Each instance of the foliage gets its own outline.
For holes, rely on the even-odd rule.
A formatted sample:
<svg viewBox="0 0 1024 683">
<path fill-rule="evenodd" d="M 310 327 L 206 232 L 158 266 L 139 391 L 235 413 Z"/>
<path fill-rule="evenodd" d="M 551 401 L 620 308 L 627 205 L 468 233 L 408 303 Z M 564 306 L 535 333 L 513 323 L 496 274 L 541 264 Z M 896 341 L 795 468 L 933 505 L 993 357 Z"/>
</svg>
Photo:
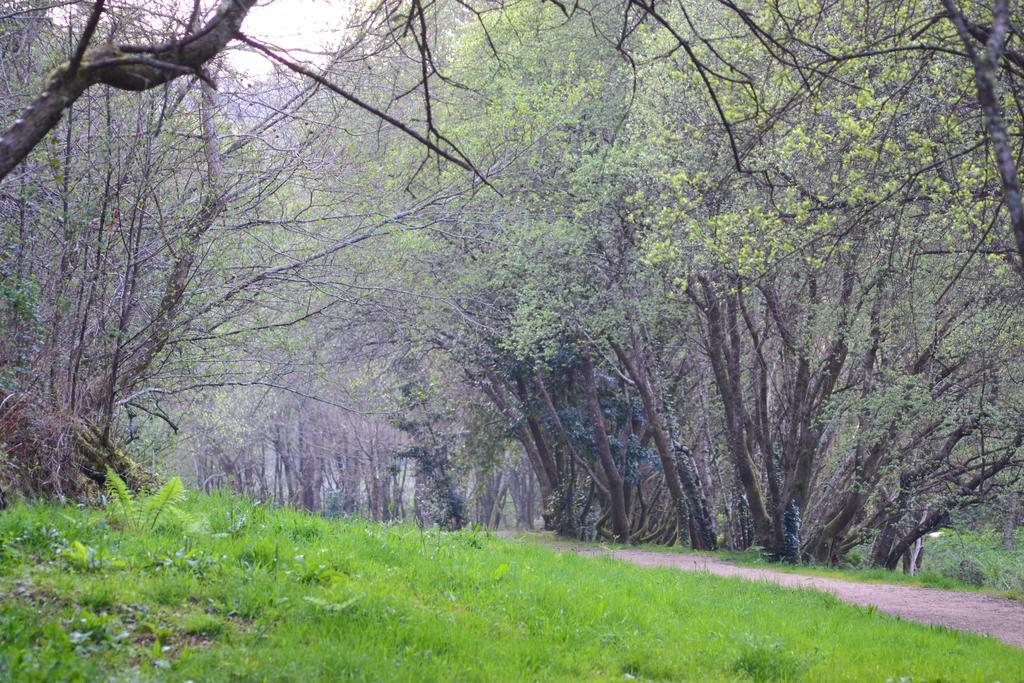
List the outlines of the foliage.
<svg viewBox="0 0 1024 683">
<path fill-rule="evenodd" d="M 999 534 L 991 530 L 968 531 L 946 528 L 938 537 L 925 539 L 922 570 L 953 577 L 963 582 L 992 589 L 1024 594 L 1024 532 L 1018 531 L 1013 545 L 1009 548 L 1004 548 Z"/>
<path fill-rule="evenodd" d="M 413 445 L 396 453 L 396 457 L 415 463 L 417 476 L 422 478 L 428 491 L 424 500 L 417 497 L 417 502 L 421 507 L 419 521 L 436 523 L 444 530 L 459 530 L 466 522 L 466 506 L 464 496 L 458 489 L 451 472 L 453 465 L 450 457 L 456 437 L 451 427 L 453 415 L 449 405 L 444 404 L 432 383 L 417 382 L 415 376 L 411 376 L 399 386 L 399 407 L 403 415 L 395 420 L 395 426 L 413 439 Z"/>
<path fill-rule="evenodd" d="M 896 568 L 929 532 L 1020 485 L 1024 464 L 1024 321 L 1019 256 L 1002 224 L 1017 202 L 1005 140 L 1021 133 L 1021 7 L 1001 17 L 979 2 L 963 3 L 965 27 L 949 2 L 700 2 L 656 7 L 639 3 L 496 3 L 485 11 L 463 1 L 410 4 L 406 30 L 394 31 L 391 6 L 359 4 L 317 87 L 287 73 L 243 79 L 222 63 L 209 65 L 217 93 L 182 78 L 129 99 L 92 87 L 5 182 L 0 197 L 0 435 L 0 488 L 86 500 L 109 464 L 127 479 L 133 453 L 192 474 L 203 491 L 227 486 L 279 504 L 457 529 L 465 524 L 543 523 L 565 535 L 706 548 L 762 549 L 773 558 Z M 39 65 L 67 63 L 67 36 L 79 35 L 85 12 L 53 12 L 41 0 L 20 0 L 17 19 L 0 20 L 0 98 L 17 112 L 43 76 Z M 108 476 L 111 517 L 127 528 L 154 530 L 182 492 L 165 489 L 141 502 Z M 107 7 L 95 16 L 112 42 L 156 31 L 146 8 Z M 978 548 L 955 563 L 961 579 L 984 583 L 1016 574 Z M 984 76 L 977 58 L 989 26 L 1007 20 L 1005 53 Z M 279 548 L 256 543 L 240 563 L 278 568 Z M 423 143 L 453 150 L 476 166 L 425 162 Z M 206 565 L 183 546 L 153 560 L 160 566 Z M 254 524 L 243 515 L 206 523 L 235 538 Z M 90 546 L 68 543 L 67 562 L 91 568 Z M 999 101 L 978 107 L 984 84 Z"/>
<path fill-rule="evenodd" d="M 782 554 L 782 558 L 791 564 L 798 564 L 801 560 L 800 512 L 795 501 L 792 501 L 787 508 L 783 518 L 784 524 L 784 534 Z"/>
<path fill-rule="evenodd" d="M 108 501 L 108 509 L 115 520 L 125 528 L 135 531 L 153 531 L 163 517 L 176 511 L 175 504 L 185 499 L 185 489 L 181 477 L 172 477 L 154 493 L 139 497 L 133 495 L 119 475 L 113 469 L 107 468 L 105 490 Z"/>
</svg>

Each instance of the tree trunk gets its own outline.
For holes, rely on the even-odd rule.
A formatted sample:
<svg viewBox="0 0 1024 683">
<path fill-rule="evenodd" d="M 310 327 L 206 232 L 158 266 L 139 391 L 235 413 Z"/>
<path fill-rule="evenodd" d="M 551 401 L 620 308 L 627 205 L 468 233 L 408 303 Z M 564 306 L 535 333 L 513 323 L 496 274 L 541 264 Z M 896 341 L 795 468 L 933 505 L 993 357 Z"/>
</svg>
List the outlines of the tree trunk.
<svg viewBox="0 0 1024 683">
<path fill-rule="evenodd" d="M 80 424 L 74 428 L 74 438 L 80 469 L 83 475 L 101 487 L 105 484 L 107 468 L 115 471 L 131 489 L 136 490 L 150 486 L 156 482 L 153 475 L 145 469 L 114 443 L 112 439 L 101 430 L 86 424 Z"/>
<path fill-rule="evenodd" d="M 629 541 L 629 525 L 625 507 L 625 499 L 623 487 L 623 478 L 616 465 L 612 456 L 605 427 L 604 418 L 599 399 L 590 351 L 584 347 L 582 351 L 582 369 L 585 388 L 587 406 L 593 426 L 594 435 L 599 458 L 605 473 L 609 490 L 611 505 L 610 509 L 613 533 L 617 541 L 625 543 Z"/>
</svg>

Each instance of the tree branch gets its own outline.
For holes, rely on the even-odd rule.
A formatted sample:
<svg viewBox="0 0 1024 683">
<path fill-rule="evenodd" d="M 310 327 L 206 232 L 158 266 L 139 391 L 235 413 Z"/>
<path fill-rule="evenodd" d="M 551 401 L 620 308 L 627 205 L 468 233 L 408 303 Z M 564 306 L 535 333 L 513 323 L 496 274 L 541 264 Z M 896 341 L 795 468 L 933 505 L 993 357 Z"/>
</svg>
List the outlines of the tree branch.
<svg viewBox="0 0 1024 683">
<path fill-rule="evenodd" d="M 1015 156 L 1010 142 L 1009 133 L 1002 115 L 997 88 L 997 71 L 999 61 L 1003 54 L 1006 40 L 1010 28 L 1008 0 L 997 0 L 993 9 L 992 25 L 988 32 L 984 51 L 979 52 L 974 45 L 975 36 L 971 32 L 968 21 L 952 0 L 943 0 L 943 4 L 972 62 L 978 102 L 982 109 L 987 130 L 995 153 L 997 169 L 1000 175 L 1004 197 L 1010 216 L 1010 225 L 1016 244 L 1019 257 L 1024 261 L 1024 211 L 1018 177 Z"/>
<path fill-rule="evenodd" d="M 120 46 L 106 45 L 92 49 L 88 47 L 103 8 L 103 2 L 97 2 L 74 54 L 70 60 L 55 69 L 48 79 L 46 87 L 0 137 L 0 180 L 7 176 L 58 123 L 64 111 L 91 86 L 101 84 L 124 90 L 143 91 L 170 81 L 184 74 L 196 74 L 202 78 L 201 67 L 220 52 L 236 35 L 244 19 L 257 0 L 223 0 L 213 17 L 197 32 L 185 40 L 172 42 L 157 46 Z"/>
</svg>

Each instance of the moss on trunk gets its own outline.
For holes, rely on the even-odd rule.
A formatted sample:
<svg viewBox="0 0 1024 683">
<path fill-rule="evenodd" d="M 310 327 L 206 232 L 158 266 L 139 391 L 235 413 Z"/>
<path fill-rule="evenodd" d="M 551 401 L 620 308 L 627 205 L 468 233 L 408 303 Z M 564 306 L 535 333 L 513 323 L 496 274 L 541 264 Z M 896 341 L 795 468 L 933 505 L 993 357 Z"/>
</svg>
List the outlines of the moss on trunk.
<svg viewBox="0 0 1024 683">
<path fill-rule="evenodd" d="M 89 423 L 81 423 L 74 428 L 75 451 L 77 464 L 83 476 L 99 486 L 104 484 L 108 467 L 114 470 L 132 490 L 149 489 L 155 482 L 154 475 L 138 463 L 101 430 Z"/>
</svg>

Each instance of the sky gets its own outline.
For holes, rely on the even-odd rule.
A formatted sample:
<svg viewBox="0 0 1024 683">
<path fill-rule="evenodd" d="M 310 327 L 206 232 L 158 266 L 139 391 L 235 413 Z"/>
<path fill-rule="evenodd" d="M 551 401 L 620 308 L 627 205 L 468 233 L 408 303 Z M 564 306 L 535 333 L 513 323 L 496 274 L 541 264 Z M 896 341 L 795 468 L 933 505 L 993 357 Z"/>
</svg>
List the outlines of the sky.
<svg viewBox="0 0 1024 683">
<path fill-rule="evenodd" d="M 339 45 L 356 0 L 260 0 L 246 17 L 242 28 L 244 32 L 254 38 L 291 52 L 292 58 L 299 60 L 314 59 L 314 53 L 326 51 Z M 254 79 L 273 73 L 273 68 L 266 58 L 247 46 L 234 44 L 226 54 L 231 66 Z M 75 25 L 82 24 L 92 8 L 92 4 L 66 1 L 57 4 L 49 10 L 52 17 L 63 23 L 69 21 L 69 12 L 78 15 Z M 184 22 L 192 12 L 193 0 L 156 0 L 160 4 L 156 14 L 163 19 L 167 17 L 168 7 L 179 22 Z M 115 0 L 106 2 L 108 13 L 118 9 L 130 11 L 140 6 L 145 7 L 150 0 Z M 200 0 L 207 18 L 219 4 L 220 0 Z"/>
<path fill-rule="evenodd" d="M 321 51 L 338 44 L 353 4 L 350 0 L 264 0 L 250 11 L 243 24 L 243 31 L 254 38 L 288 50 L 299 51 Z M 255 78 L 271 73 L 272 68 L 266 58 L 249 49 L 239 47 L 228 52 L 228 59 L 234 67 Z M 292 55 L 299 59 L 309 58 L 309 54 L 296 52 Z"/>
</svg>

